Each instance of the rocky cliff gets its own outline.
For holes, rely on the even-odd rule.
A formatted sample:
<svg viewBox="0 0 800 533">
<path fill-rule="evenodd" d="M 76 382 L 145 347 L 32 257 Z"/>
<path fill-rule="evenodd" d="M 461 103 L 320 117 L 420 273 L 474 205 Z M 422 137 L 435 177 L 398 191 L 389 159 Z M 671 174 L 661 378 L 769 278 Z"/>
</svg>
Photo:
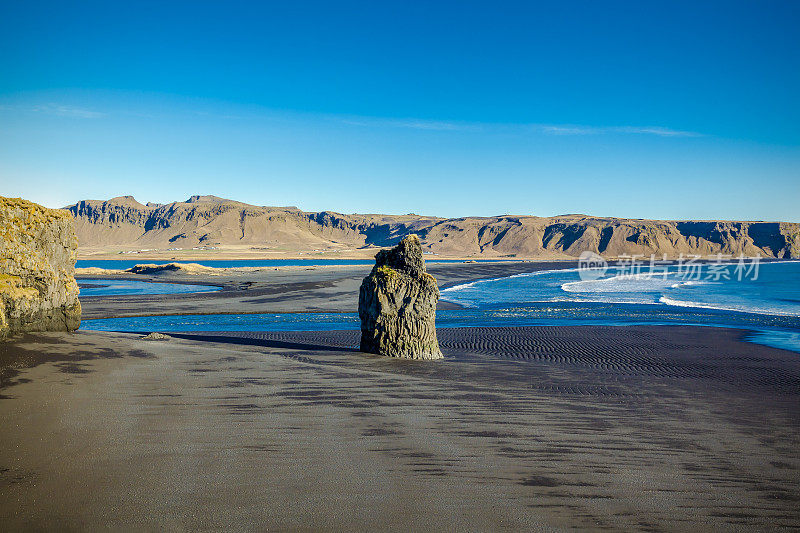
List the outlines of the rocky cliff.
<svg viewBox="0 0 800 533">
<path fill-rule="evenodd" d="M 436 306 L 439 296 L 436 279 L 425 271 L 421 245 L 417 235 L 406 236 L 394 249 L 380 251 L 376 256 L 376 264 L 361 284 L 359 298 L 359 314 L 361 322 L 361 351 L 402 358 L 417 359 L 442 359 L 436 335 L 435 324 Z"/>
<path fill-rule="evenodd" d="M 49 209 L 25 200 L 0 197 L 0 338 L 24 331 L 67 331 L 77 329 L 80 324 L 81 307 L 78 298 L 78 286 L 73 276 L 78 242 L 74 231 L 72 215 L 62 210 Z"/>
<path fill-rule="evenodd" d="M 580 215 L 566 215 L 546 218 L 531 216 L 470 217 L 451 219 L 413 215 L 342 214 L 331 212 L 307 213 L 293 207 L 261 207 L 209 196 L 195 196 L 184 202 L 142 205 L 130 196 L 103 201 L 83 201 L 67 208 L 76 217 L 76 227 L 81 247 L 180 248 L 208 245 L 216 246 L 239 245 L 262 246 L 289 251 L 393 246 L 408 234 L 418 234 L 424 251 L 445 256 L 572 258 L 587 250 L 609 257 L 632 255 L 677 257 L 681 254 L 715 255 L 722 254 L 788 258 L 800 258 L 800 223 L 748 221 L 669 221 L 594 217 Z"/>
</svg>

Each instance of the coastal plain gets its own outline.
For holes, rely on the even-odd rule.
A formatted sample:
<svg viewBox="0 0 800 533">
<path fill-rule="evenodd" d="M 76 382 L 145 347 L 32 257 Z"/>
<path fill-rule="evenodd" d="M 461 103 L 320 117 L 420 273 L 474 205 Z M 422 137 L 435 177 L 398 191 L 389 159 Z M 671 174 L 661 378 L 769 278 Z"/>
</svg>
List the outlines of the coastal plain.
<svg viewBox="0 0 800 533">
<path fill-rule="evenodd" d="M 746 330 L 677 326 L 563 326 L 439 328 L 443 361 L 394 360 L 357 352 L 358 331 L 181 333 L 164 340 L 145 340 L 134 334 L 90 332 L 26 334 L 0 346 L 0 448 L 0 523 L 11 529 L 166 529 L 481 530 L 492 529 L 569 530 L 738 530 L 800 527 L 800 363 L 796 353 L 749 343 Z M 185 295 L 120 296 L 82 299 L 86 318 L 182 312 L 228 312 L 353 311 L 359 281 L 370 267 L 357 265 L 194 273 L 167 270 L 115 276 L 220 285 L 220 292 Z M 428 264 L 442 286 L 567 265 L 539 263 Z"/>
</svg>

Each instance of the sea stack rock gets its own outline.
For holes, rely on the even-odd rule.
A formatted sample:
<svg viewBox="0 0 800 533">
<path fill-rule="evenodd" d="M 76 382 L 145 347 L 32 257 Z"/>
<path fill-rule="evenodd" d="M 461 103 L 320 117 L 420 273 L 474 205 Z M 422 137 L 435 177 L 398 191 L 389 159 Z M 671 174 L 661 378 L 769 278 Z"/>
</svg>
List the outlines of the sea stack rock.
<svg viewBox="0 0 800 533">
<path fill-rule="evenodd" d="M 376 264 L 361 284 L 359 298 L 359 314 L 361 321 L 361 351 L 400 358 L 417 359 L 439 359 L 443 357 L 440 351 L 435 331 L 435 314 L 439 293 L 436 279 L 426 272 L 419 239 L 415 234 L 405 237 L 394 249 L 380 251 L 376 256 Z"/>
<path fill-rule="evenodd" d="M 68 211 L 57 209 L 48 209 L 26 200 L 0 197 L 0 339 L 24 331 L 72 331 L 80 326 L 81 308 L 78 298 L 79 289 L 74 274 L 77 245 L 73 217 Z"/>
</svg>

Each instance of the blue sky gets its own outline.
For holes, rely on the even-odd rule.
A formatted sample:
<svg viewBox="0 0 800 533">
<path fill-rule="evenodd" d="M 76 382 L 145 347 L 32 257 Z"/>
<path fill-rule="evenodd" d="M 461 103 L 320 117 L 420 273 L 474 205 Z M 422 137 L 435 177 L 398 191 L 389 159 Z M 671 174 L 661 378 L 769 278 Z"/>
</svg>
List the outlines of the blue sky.
<svg viewBox="0 0 800 533">
<path fill-rule="evenodd" d="M 100 2 L 2 2 L 0 17 L 0 195 L 21 196 L 54 207 L 85 199 L 131 194 L 141 201 L 175 201 L 195 194 L 213 194 L 261 205 L 295 205 L 306 210 L 434 214 L 441 216 L 577 213 L 647 218 L 800 220 L 800 2 L 247 2 Z"/>
</svg>

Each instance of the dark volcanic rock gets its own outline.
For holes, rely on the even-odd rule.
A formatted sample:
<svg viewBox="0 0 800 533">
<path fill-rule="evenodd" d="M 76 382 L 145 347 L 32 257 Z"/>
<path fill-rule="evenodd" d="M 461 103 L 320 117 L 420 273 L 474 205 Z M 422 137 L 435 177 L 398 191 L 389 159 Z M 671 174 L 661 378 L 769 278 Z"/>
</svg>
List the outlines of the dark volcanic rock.
<svg viewBox="0 0 800 533">
<path fill-rule="evenodd" d="M 387 250 L 382 250 L 376 254 L 376 268 L 385 265 L 392 269 L 403 272 L 414 278 L 420 278 L 425 272 L 425 268 L 422 253 L 421 243 L 416 235 L 412 235 L 402 240 L 395 248 Z"/>
<path fill-rule="evenodd" d="M 376 256 L 376 264 L 361 284 L 359 298 L 359 314 L 361 321 L 361 351 L 402 358 L 417 359 L 442 359 L 436 335 L 435 324 L 435 312 L 439 294 L 436 278 L 426 273 L 419 238 L 415 235 L 408 235 L 393 249 L 380 251 Z"/>
</svg>

